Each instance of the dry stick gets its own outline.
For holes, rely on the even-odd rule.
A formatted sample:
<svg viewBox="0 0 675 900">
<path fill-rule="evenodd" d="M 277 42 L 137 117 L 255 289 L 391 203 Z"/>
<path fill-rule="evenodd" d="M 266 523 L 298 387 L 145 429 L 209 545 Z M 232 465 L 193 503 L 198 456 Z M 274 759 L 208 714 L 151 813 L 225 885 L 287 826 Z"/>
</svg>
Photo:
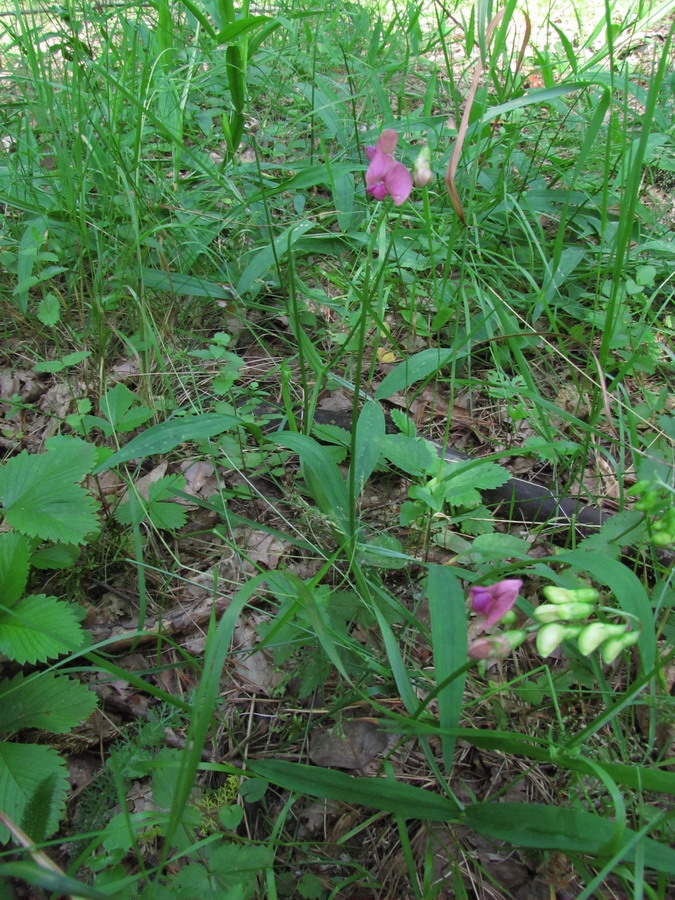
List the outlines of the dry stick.
<svg viewBox="0 0 675 900">
<path fill-rule="evenodd" d="M 485 65 L 484 59 L 480 59 L 477 64 L 468 95 L 456 141 L 446 171 L 445 182 L 452 205 L 463 224 L 466 224 L 466 218 L 456 186 L 455 179 L 461 154 L 468 129 L 470 113 Z M 522 65 L 531 33 L 531 21 L 525 13 L 525 32 L 516 63 L 515 74 L 519 72 Z M 491 20 L 486 33 L 486 46 L 490 42 L 492 35 L 504 16 L 504 9 Z"/>
<path fill-rule="evenodd" d="M 446 171 L 445 182 L 453 207 L 464 225 L 466 223 L 466 217 L 454 182 L 464 142 L 469 126 L 469 117 L 481 76 L 484 70 L 484 62 L 481 58 L 477 64 L 469 91 L 456 141 Z M 486 36 L 486 45 L 490 41 L 492 34 L 504 15 L 504 9 L 490 21 Z"/>
</svg>

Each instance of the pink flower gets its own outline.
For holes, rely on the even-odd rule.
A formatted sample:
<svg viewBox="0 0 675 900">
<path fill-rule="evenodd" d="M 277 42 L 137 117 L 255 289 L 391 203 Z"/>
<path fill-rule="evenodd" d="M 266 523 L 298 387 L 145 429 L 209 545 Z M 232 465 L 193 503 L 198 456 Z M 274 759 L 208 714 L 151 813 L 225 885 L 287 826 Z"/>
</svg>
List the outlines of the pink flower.
<svg viewBox="0 0 675 900">
<path fill-rule="evenodd" d="M 523 581 L 516 579 L 505 579 L 495 584 L 486 586 L 472 586 L 469 590 L 469 595 L 472 602 L 473 611 L 484 619 L 481 630 L 485 630 L 501 620 L 504 615 L 510 610 L 515 603 Z"/>
<path fill-rule="evenodd" d="M 526 640 L 527 634 L 524 630 L 516 630 L 500 634 L 491 635 L 477 638 L 470 643 L 468 649 L 468 657 L 478 660 L 493 659 L 502 659 Z"/>
<path fill-rule="evenodd" d="M 394 159 L 392 155 L 397 143 L 398 135 L 396 131 L 388 129 L 382 132 L 375 146 L 366 146 L 366 153 L 370 163 L 366 172 L 367 193 L 371 194 L 374 198 L 381 201 L 389 194 L 397 207 L 406 201 L 412 190 L 412 177 L 404 165 Z"/>
</svg>

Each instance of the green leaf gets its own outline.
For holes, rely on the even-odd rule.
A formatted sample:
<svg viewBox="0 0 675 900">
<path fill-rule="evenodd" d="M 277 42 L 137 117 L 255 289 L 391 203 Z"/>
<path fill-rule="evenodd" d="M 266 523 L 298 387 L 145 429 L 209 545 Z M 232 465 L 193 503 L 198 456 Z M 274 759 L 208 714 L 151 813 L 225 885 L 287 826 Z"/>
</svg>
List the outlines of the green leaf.
<svg viewBox="0 0 675 900">
<path fill-rule="evenodd" d="M 0 865 L 0 878 L 5 876 L 17 879 L 42 888 L 57 896 L 67 896 L 81 898 L 88 900 L 110 900 L 110 894 L 100 892 L 92 887 L 58 872 L 42 868 L 30 862 L 14 862 Z"/>
<path fill-rule="evenodd" d="M 387 374 L 375 393 L 375 399 L 380 400 L 389 397 L 393 394 L 406 389 L 411 385 L 434 374 L 447 365 L 466 356 L 469 351 L 464 345 L 453 348 L 432 348 L 421 351 L 403 362 Z"/>
<path fill-rule="evenodd" d="M 37 364 L 33 366 L 33 371 L 37 373 L 54 373 L 63 371 L 67 367 L 78 365 L 91 355 L 91 351 L 79 351 L 73 353 L 67 354 L 59 360 L 50 360 Z"/>
<path fill-rule="evenodd" d="M 382 453 L 392 464 L 407 474 L 417 476 L 428 472 L 434 464 L 438 464 L 438 454 L 430 443 L 421 438 L 404 434 L 386 434 L 381 441 Z"/>
<path fill-rule="evenodd" d="M 43 595 L 28 595 L 17 602 L 11 610 L 0 610 L 0 651 L 20 664 L 42 662 L 80 648 L 84 641 L 84 635 L 73 609 L 65 603 L 54 598 Z"/>
<path fill-rule="evenodd" d="M 584 810 L 567 809 L 537 804 L 504 802 L 476 804 L 465 809 L 465 822 L 480 833 L 517 846 L 551 850 L 567 853 L 588 854 L 601 857 L 616 854 L 636 836 L 635 832 L 617 823 Z M 661 872 L 675 875 L 675 850 L 652 839 L 644 838 L 634 847 L 626 847 L 625 860 L 634 861 L 638 849 L 647 866 Z"/>
<path fill-rule="evenodd" d="M 309 230 L 313 227 L 313 222 L 305 221 L 288 226 L 274 241 L 273 245 L 269 244 L 255 251 L 253 258 L 242 274 L 237 285 L 237 294 L 243 295 L 251 291 L 257 282 L 264 277 L 272 265 L 277 265 L 281 259 L 285 256 L 296 242 Z"/>
<path fill-rule="evenodd" d="M 138 397 L 123 384 L 119 383 L 106 392 L 100 402 L 101 411 L 111 424 L 114 430 L 120 432 L 127 432 L 141 426 L 153 416 L 153 410 L 141 403 Z"/>
<path fill-rule="evenodd" d="M 177 473 L 160 478 L 149 486 L 147 501 L 140 497 L 131 489 L 127 500 L 119 506 L 115 512 L 115 517 L 123 524 L 132 524 L 136 525 L 148 518 L 157 529 L 176 530 L 184 525 L 187 517 L 186 509 L 175 501 L 176 492 L 181 492 L 185 486 L 185 478 Z"/>
<path fill-rule="evenodd" d="M 45 779 L 53 776 L 53 788 L 51 800 L 43 831 L 48 837 L 56 830 L 69 787 L 67 770 L 63 759 L 50 747 L 38 745 L 0 742 L 0 807 L 14 822 L 21 823 L 32 799 L 45 783 Z M 0 843 L 5 843 L 9 837 L 9 832 L 0 825 Z"/>
<path fill-rule="evenodd" d="M 452 507 L 470 507 L 480 503 L 480 490 L 492 489 L 501 486 L 510 479 L 510 474 L 506 469 L 493 462 L 483 462 L 470 461 L 459 463 L 450 463 L 442 475 L 446 502 Z"/>
<path fill-rule="evenodd" d="M 12 607 L 25 591 L 27 583 L 31 550 L 31 543 L 26 537 L 15 532 L 0 533 L 0 606 Z"/>
<path fill-rule="evenodd" d="M 269 21 L 269 17 L 265 15 L 249 15 L 237 20 L 229 24 L 216 34 L 216 42 L 221 45 L 233 42 L 243 37 L 248 32 Z"/>
<path fill-rule="evenodd" d="M 327 449 L 308 436 L 294 432 L 279 432 L 269 437 L 272 443 L 287 447 L 299 454 L 302 474 L 309 491 L 321 511 L 346 529 L 349 521 L 348 511 L 349 499 L 346 484 L 337 466 Z"/>
<path fill-rule="evenodd" d="M 66 733 L 90 715 L 96 706 L 96 695 L 83 684 L 66 676 L 44 672 L 26 677 L 24 673 L 20 672 L 11 679 L 0 681 L 0 733 L 11 734 L 25 728 L 40 728 L 53 733 Z"/>
<path fill-rule="evenodd" d="M 32 567 L 39 569 L 63 569 L 68 568 L 74 564 L 81 554 L 81 549 L 77 545 L 69 544 L 52 544 L 41 548 L 32 554 L 30 562 Z"/>
<path fill-rule="evenodd" d="M 149 428 L 133 439 L 94 470 L 93 474 L 99 474 L 111 468 L 134 459 L 140 459 L 157 454 L 166 454 L 184 442 L 193 441 L 203 441 L 229 430 L 240 424 L 240 420 L 233 416 L 214 413 L 206 413 L 198 415 L 172 419 Z"/>
<path fill-rule="evenodd" d="M 159 479 L 150 486 L 148 494 L 148 512 L 152 522 L 159 529 L 174 530 L 184 526 L 187 514 L 185 508 L 176 502 L 175 497 L 176 491 L 183 491 L 186 482 L 185 477 L 177 474 L 173 474 Z"/>
<path fill-rule="evenodd" d="M 258 760 L 249 762 L 248 769 L 269 781 L 286 789 L 316 797 L 337 800 L 350 805 L 364 806 L 389 812 L 408 818 L 417 818 L 429 822 L 445 822 L 457 818 L 460 808 L 450 799 L 423 789 L 388 778 L 373 778 L 357 777 L 328 769 L 280 760 Z"/>
<path fill-rule="evenodd" d="M 76 484 L 89 470 L 96 452 L 94 447 L 75 437 L 56 437 L 47 441 L 47 451 L 42 454 L 30 455 L 25 451 L 8 461 L 0 472 L 0 499 L 4 505 L 7 524 L 25 534 L 47 540 L 76 544 L 83 543 L 87 535 L 98 527 L 97 503 L 83 488 Z"/>
<path fill-rule="evenodd" d="M 427 583 L 427 595 L 430 613 L 435 682 L 437 687 L 444 684 L 438 695 L 439 725 L 444 729 L 458 728 L 466 677 L 466 671 L 462 671 L 467 661 L 467 613 L 465 596 L 457 577 L 447 569 L 433 564 L 430 568 Z M 441 737 L 443 760 L 447 776 L 451 771 L 456 738 L 448 732 Z"/>
<path fill-rule="evenodd" d="M 627 566 L 603 553 L 596 551 L 575 550 L 566 552 L 556 557 L 557 562 L 574 566 L 583 571 L 588 571 L 597 582 L 608 586 L 613 592 L 622 610 L 635 616 L 640 624 L 641 631 L 638 645 L 642 658 L 643 667 L 646 672 L 652 671 L 656 663 L 656 651 L 655 632 L 650 600 L 641 581 Z"/>
<path fill-rule="evenodd" d="M 54 326 L 60 319 L 60 302 L 58 296 L 52 293 L 47 293 L 41 300 L 38 306 L 37 315 L 39 320 L 48 327 Z"/>
<path fill-rule="evenodd" d="M 222 300 L 231 301 L 234 296 L 233 290 L 220 284 L 210 282 L 200 278 L 176 272 L 168 272 L 164 270 L 156 270 L 143 267 L 141 271 L 141 277 L 145 287 L 155 290 L 161 290 L 177 295 L 212 298 Z"/>
<path fill-rule="evenodd" d="M 385 434 L 385 421 L 383 412 L 380 404 L 369 400 L 363 406 L 356 425 L 356 436 L 354 458 L 351 463 L 354 470 L 355 495 L 359 497 L 381 457 L 380 442 Z"/>
</svg>

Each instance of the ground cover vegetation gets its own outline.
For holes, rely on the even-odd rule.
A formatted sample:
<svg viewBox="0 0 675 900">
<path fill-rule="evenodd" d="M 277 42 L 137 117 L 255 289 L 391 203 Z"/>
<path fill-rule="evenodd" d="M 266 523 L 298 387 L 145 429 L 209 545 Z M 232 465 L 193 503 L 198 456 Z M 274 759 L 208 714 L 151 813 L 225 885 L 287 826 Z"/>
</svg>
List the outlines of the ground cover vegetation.
<svg viewBox="0 0 675 900">
<path fill-rule="evenodd" d="M 673 406 L 675 99 L 671 2 L 530 7 L 514 2 L 296 2 L 236 7 L 228 0 L 105 4 L 68 0 L 57 7 L 5 3 L 0 11 L 0 289 L 2 296 L 0 388 L 0 897 L 156 898 L 662 898 L 673 897 L 673 587 L 675 414 Z"/>
</svg>

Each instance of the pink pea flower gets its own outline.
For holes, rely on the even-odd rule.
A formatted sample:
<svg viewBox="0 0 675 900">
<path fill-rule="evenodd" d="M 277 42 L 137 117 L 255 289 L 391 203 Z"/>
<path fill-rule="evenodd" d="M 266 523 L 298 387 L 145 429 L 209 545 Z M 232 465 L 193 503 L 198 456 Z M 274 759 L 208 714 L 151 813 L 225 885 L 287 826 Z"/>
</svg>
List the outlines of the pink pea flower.
<svg viewBox="0 0 675 900">
<path fill-rule="evenodd" d="M 512 608 L 515 603 L 523 581 L 516 579 L 505 579 L 495 584 L 486 586 L 472 586 L 469 590 L 469 596 L 472 602 L 473 611 L 484 619 L 481 630 L 485 630 L 501 620 L 506 613 Z"/>
<path fill-rule="evenodd" d="M 397 143 L 398 135 L 396 131 L 389 129 L 382 132 L 375 146 L 366 146 L 366 154 L 370 163 L 366 172 L 367 193 L 371 194 L 376 200 L 383 200 L 389 194 L 396 205 L 399 206 L 407 200 L 412 190 L 412 178 L 409 172 L 402 163 L 396 161 L 392 155 Z"/>
<path fill-rule="evenodd" d="M 468 657 L 478 660 L 495 659 L 501 659 L 505 657 L 526 640 L 527 634 L 524 630 L 516 630 L 498 634 L 486 636 L 477 638 L 470 643 L 468 649 Z"/>
</svg>

